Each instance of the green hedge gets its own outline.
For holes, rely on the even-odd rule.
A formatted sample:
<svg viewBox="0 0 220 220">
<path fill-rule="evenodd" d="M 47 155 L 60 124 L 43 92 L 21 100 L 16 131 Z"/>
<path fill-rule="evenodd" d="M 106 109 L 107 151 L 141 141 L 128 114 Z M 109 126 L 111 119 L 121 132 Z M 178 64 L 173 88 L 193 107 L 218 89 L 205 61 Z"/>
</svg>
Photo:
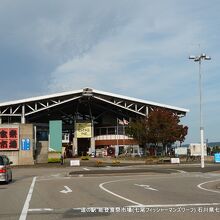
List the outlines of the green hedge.
<svg viewBox="0 0 220 220">
<path fill-rule="evenodd" d="M 90 159 L 89 156 L 83 156 L 82 155 L 81 160 L 89 160 Z"/>
<path fill-rule="evenodd" d="M 61 161 L 61 159 L 59 158 L 48 158 L 48 163 L 60 163 Z"/>
</svg>

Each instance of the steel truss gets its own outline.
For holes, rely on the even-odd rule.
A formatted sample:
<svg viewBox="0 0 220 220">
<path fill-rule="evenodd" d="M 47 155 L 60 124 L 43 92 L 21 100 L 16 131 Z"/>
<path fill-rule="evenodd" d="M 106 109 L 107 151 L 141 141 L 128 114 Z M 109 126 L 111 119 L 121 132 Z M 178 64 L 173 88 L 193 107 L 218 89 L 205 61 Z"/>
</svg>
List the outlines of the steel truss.
<svg viewBox="0 0 220 220">
<path fill-rule="evenodd" d="M 43 111 L 71 102 L 75 100 L 84 99 L 90 99 L 98 100 L 102 102 L 137 114 L 137 115 L 146 116 L 150 110 L 156 107 L 163 107 L 162 104 L 158 105 L 151 102 L 147 102 L 143 100 L 135 99 L 128 97 L 99 91 L 88 88 L 86 88 L 76 92 L 60 93 L 52 95 L 20 100 L 11 102 L 0 103 L 0 124 L 3 117 L 21 117 L 21 123 L 25 123 L 25 118 L 30 115 L 36 114 Z M 181 116 L 184 116 L 188 110 L 177 108 L 171 106 L 171 110 L 175 112 Z"/>
</svg>

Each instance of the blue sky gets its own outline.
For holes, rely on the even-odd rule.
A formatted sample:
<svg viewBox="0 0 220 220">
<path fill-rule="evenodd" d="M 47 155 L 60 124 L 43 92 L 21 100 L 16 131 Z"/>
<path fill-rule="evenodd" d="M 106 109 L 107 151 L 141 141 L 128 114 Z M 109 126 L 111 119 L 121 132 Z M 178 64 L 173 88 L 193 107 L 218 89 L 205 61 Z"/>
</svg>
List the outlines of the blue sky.
<svg viewBox="0 0 220 220">
<path fill-rule="evenodd" d="M 172 0 L 157 0 L 153 1 L 143 0 L 77 0 L 36 0 L 0 0 L 0 7 L 0 78 L 1 82 L 0 93 L 0 101 L 12 100 L 63 91 L 73 90 L 88 87 L 106 91 L 190 109 L 190 113 L 181 122 L 189 126 L 189 133 L 185 142 L 199 142 L 199 100 L 198 63 L 188 60 L 188 56 L 192 54 L 197 55 L 203 52 L 212 57 L 211 61 L 202 62 L 203 88 L 203 100 L 205 136 L 209 141 L 219 141 L 220 109 L 220 76 L 219 72 L 220 62 L 220 14 L 220 1 L 216 0 L 205 1 L 197 0 L 186 0 L 182 1 Z"/>
</svg>

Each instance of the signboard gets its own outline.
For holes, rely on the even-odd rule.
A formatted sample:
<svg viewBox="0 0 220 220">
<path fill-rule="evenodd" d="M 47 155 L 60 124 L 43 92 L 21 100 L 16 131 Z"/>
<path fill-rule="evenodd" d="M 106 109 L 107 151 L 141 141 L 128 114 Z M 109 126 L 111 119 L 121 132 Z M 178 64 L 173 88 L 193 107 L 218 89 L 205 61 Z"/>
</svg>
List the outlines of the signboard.
<svg viewBox="0 0 220 220">
<path fill-rule="evenodd" d="M 76 123 L 76 137 L 79 138 L 91 138 L 92 136 L 92 134 L 91 123 Z"/>
<path fill-rule="evenodd" d="M 178 158 L 171 158 L 171 163 L 174 164 L 179 164 L 180 163 L 180 159 Z"/>
<path fill-rule="evenodd" d="M 80 160 L 70 160 L 70 166 L 80 166 Z"/>
<path fill-rule="evenodd" d="M 0 150 L 18 150 L 19 148 L 19 128 L 17 127 L 0 127 Z"/>
<path fill-rule="evenodd" d="M 189 148 L 185 147 L 178 147 L 176 148 L 175 149 L 175 155 L 187 155 L 187 149 Z"/>
<path fill-rule="evenodd" d="M 220 153 L 216 153 L 214 156 L 214 159 L 215 163 L 220 163 Z"/>
<path fill-rule="evenodd" d="M 27 151 L 30 150 L 30 139 L 26 138 L 27 139 L 22 139 L 21 142 L 21 150 Z"/>
</svg>

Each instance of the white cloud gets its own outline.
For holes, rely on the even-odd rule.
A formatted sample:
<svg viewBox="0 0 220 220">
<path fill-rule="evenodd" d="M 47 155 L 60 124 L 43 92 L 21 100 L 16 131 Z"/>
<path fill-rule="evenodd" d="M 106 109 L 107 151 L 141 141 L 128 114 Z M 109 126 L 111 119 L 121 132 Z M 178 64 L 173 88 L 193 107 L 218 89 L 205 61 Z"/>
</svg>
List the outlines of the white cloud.
<svg viewBox="0 0 220 220">
<path fill-rule="evenodd" d="M 89 86 L 99 89 L 192 109 L 187 119 L 192 131 L 189 136 L 192 141 L 199 138 L 195 131 L 196 111 L 198 100 L 198 65 L 188 60 L 188 55 L 199 53 L 203 50 L 213 57 L 209 64 L 203 65 L 204 73 L 204 102 L 212 108 L 219 104 L 219 57 L 219 24 L 220 20 L 219 13 L 220 5 L 217 0 L 209 2 L 196 0 L 192 1 L 188 0 L 183 1 L 169 0 L 165 1 L 159 0 L 152 1 L 142 0 L 135 1 L 131 0 L 88 0 L 80 1 L 74 0 L 54 1 L 44 0 L 35 1 L 25 0 L 18 1 L 2 1 L 0 5 L 0 24 L 2 28 L 0 32 L 1 39 L 0 46 L 0 61 L 2 89 L 8 97 L 41 93 L 42 91 L 51 92 L 76 89 Z M 212 120 L 214 129 L 208 134 L 214 139 L 217 135 L 217 126 L 220 122 L 215 121 L 213 114 L 208 126 Z M 12 75 L 16 79 L 11 94 L 6 89 Z"/>
<path fill-rule="evenodd" d="M 198 35 L 199 30 L 190 23 L 181 29 L 179 26 L 183 26 L 183 18 L 173 20 L 168 16 L 170 11 L 167 11 L 168 21 L 163 20 L 155 15 L 149 15 L 142 12 L 138 15 L 136 14 L 129 22 L 112 34 L 106 36 L 99 42 L 95 43 L 91 49 L 84 53 L 78 56 L 74 56 L 67 61 L 58 66 L 52 74 L 53 79 L 50 84 L 50 89 L 53 91 L 59 89 L 71 89 L 79 87 L 89 86 L 112 90 L 128 90 L 139 87 L 135 94 L 141 94 L 145 89 L 150 93 L 155 93 L 155 89 L 165 90 L 170 87 L 170 83 L 175 85 L 183 76 L 185 77 L 188 73 L 179 70 L 179 65 L 185 65 L 185 62 L 179 63 L 181 59 L 187 59 L 187 54 L 189 50 L 191 42 L 194 41 L 194 37 Z M 156 85 L 148 84 L 153 80 L 157 81 Z M 158 81 L 158 77 L 165 80 Z M 179 62 L 176 65 L 172 62 Z M 183 74 L 181 78 L 180 72 Z M 144 87 L 146 83 L 147 88 Z"/>
<path fill-rule="evenodd" d="M 197 53 L 199 50 L 207 48 L 209 43 L 207 36 L 202 34 L 208 25 L 201 20 L 193 19 L 195 14 L 189 14 L 181 13 L 182 5 L 175 5 L 175 10 L 170 4 L 157 6 L 156 3 L 150 3 L 145 7 L 133 7 L 133 11 L 137 10 L 138 12 L 126 19 L 127 22 L 118 28 L 116 22 L 111 28 L 116 30 L 110 34 L 104 36 L 100 41 L 96 41 L 91 48 L 78 56 L 69 57 L 68 61 L 61 64 L 51 74 L 53 78 L 49 86 L 51 91 L 75 89 L 89 86 L 95 88 L 160 102 L 192 109 L 190 113 L 185 120 L 190 127 L 187 141 L 196 142 L 199 136 L 197 131 L 198 123 L 197 114 L 198 116 L 198 86 L 197 65 L 188 60 L 188 55 Z M 211 98 L 210 101 L 218 102 L 219 98 L 215 97 L 215 99 Z M 123 16 L 130 14 L 126 10 Z M 198 42 L 202 45 L 207 45 L 198 47 Z M 215 90 L 212 91 L 209 95 L 215 93 Z M 92 40 L 94 35 L 90 35 Z M 102 22 L 102 19 L 97 22 Z"/>
</svg>

